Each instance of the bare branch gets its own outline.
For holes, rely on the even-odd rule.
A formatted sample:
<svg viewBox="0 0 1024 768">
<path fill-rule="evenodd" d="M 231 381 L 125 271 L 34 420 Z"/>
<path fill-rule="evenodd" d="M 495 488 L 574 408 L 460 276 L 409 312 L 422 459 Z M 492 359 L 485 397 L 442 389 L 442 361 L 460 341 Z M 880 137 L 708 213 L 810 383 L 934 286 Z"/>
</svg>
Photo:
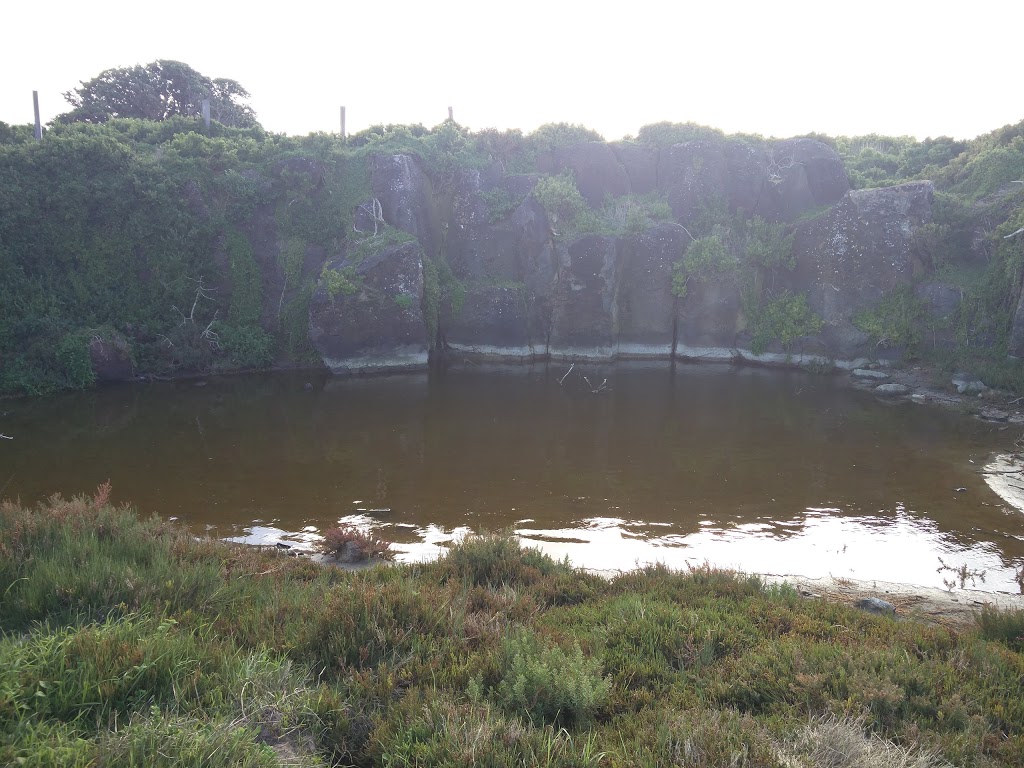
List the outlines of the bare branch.
<svg viewBox="0 0 1024 768">
<path fill-rule="evenodd" d="M 574 363 L 572 364 L 571 364 L 570 368 L 566 373 L 559 381 L 559 385 L 561 386 L 566 378 L 567 378 L 572 371 L 574 367 Z"/>
<path fill-rule="evenodd" d="M 1004 237 L 1003 239 L 1010 239 L 1022 233 L 1024 233 L 1024 227 L 1021 227 L 1021 228 L 1010 234 Z"/>
</svg>

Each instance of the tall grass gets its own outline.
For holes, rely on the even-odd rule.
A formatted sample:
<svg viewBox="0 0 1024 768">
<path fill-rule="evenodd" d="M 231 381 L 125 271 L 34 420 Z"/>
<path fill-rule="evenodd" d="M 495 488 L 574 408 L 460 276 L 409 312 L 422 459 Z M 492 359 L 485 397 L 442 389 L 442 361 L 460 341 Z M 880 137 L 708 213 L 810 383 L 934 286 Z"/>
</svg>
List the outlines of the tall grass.
<svg viewBox="0 0 1024 768">
<path fill-rule="evenodd" d="M 273 553 L 194 539 L 179 528 L 111 506 L 101 488 L 93 498 L 53 499 L 32 509 L 7 502 L 0 511 L 0 764 L 50 765 L 731 766 L 1007 766 L 1024 765 L 1024 664 L 1021 613 L 982 611 L 976 628 L 954 629 L 866 614 L 837 604 L 801 600 L 792 589 L 765 587 L 759 580 L 705 569 L 676 574 L 663 568 L 640 570 L 609 582 L 576 571 L 500 534 L 469 538 L 433 564 L 377 567 L 355 573 Z"/>
</svg>

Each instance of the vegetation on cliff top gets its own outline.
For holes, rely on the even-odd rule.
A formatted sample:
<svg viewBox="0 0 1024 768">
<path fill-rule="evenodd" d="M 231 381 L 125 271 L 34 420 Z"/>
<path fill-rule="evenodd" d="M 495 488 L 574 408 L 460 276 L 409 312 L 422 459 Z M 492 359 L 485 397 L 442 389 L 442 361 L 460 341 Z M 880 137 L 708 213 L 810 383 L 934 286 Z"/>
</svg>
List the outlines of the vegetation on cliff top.
<svg viewBox="0 0 1024 768">
<path fill-rule="evenodd" d="M 501 535 L 467 539 L 433 564 L 376 568 L 354 573 L 260 550 L 194 538 L 181 528 L 110 505 L 106 485 L 93 498 L 53 499 L 33 509 L 6 502 L 0 510 L 0 763 L 15 765 L 280 765 L 815 766 L 913 765 L 1008 766 L 1024 763 L 1024 703 L 1019 698 L 1024 622 L 1020 614 L 984 612 L 977 628 L 962 631 L 868 614 L 838 604 L 803 599 L 788 587 L 767 587 L 755 578 L 700 569 L 680 574 L 653 567 L 607 581 L 572 569 Z"/>
</svg>

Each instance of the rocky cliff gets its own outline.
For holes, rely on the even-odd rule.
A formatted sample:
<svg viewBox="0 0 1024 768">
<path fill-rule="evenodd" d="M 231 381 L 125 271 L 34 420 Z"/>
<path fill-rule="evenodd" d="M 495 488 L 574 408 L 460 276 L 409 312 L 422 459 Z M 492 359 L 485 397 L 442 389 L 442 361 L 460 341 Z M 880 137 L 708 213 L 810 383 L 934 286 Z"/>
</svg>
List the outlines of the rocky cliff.
<svg viewBox="0 0 1024 768">
<path fill-rule="evenodd" d="M 840 158 L 829 146 L 808 138 L 774 142 L 698 141 L 662 148 L 589 142 L 550 152 L 537 163 L 548 174 L 509 175 L 500 168 L 462 169 L 439 185 L 413 155 L 377 156 L 371 164 L 373 200 L 364 201 L 363 211 L 379 205 L 379 232 L 353 244 L 329 263 L 310 307 L 310 338 L 327 365 L 337 373 L 426 366 L 429 356 L 454 358 L 601 360 L 636 358 L 746 359 L 766 363 L 820 360 L 846 366 L 891 350 L 857 324 L 858 316 L 875 308 L 893 289 L 909 283 L 929 267 L 917 244 L 919 230 L 930 221 L 933 191 L 930 181 L 852 192 Z M 553 174 L 572 180 L 582 202 L 575 216 L 587 226 L 565 227 L 565 217 L 542 203 L 535 186 Z M 386 225 L 411 235 L 416 241 L 372 247 Z M 330 290 L 331 273 L 348 275 L 355 284 Z M 656 207 L 661 216 L 639 215 Z"/>
</svg>

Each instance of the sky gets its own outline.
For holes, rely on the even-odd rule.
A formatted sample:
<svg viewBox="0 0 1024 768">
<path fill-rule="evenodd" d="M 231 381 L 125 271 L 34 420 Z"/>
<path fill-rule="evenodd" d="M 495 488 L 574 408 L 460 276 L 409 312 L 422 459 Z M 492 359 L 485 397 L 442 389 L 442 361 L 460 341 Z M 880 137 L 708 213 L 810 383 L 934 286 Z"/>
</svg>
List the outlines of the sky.
<svg viewBox="0 0 1024 768">
<path fill-rule="evenodd" d="M 32 122 L 32 91 L 38 89 L 43 122 L 70 108 L 61 95 L 106 69 L 169 59 L 181 60 L 207 76 L 237 79 L 251 94 L 250 103 L 266 130 L 294 135 L 339 131 L 339 106 L 345 105 L 349 134 L 378 123 L 440 123 L 451 105 L 457 122 L 474 130 L 518 128 L 527 132 L 546 122 L 580 123 L 612 140 L 635 134 L 642 125 L 658 121 L 697 122 L 726 130 L 784 137 L 815 131 L 833 135 L 879 134 L 968 138 L 1023 119 L 1024 3 L 1018 0 L 805 2 L 801 1 L 751 2 L 516 0 L 505 2 L 446 0 L 411 2 L 404 0 L 245 4 L 215 0 L 158 3 L 52 0 L 46 3 L 7 2 L 0 19 L 0 121 L 15 124 Z"/>
</svg>

